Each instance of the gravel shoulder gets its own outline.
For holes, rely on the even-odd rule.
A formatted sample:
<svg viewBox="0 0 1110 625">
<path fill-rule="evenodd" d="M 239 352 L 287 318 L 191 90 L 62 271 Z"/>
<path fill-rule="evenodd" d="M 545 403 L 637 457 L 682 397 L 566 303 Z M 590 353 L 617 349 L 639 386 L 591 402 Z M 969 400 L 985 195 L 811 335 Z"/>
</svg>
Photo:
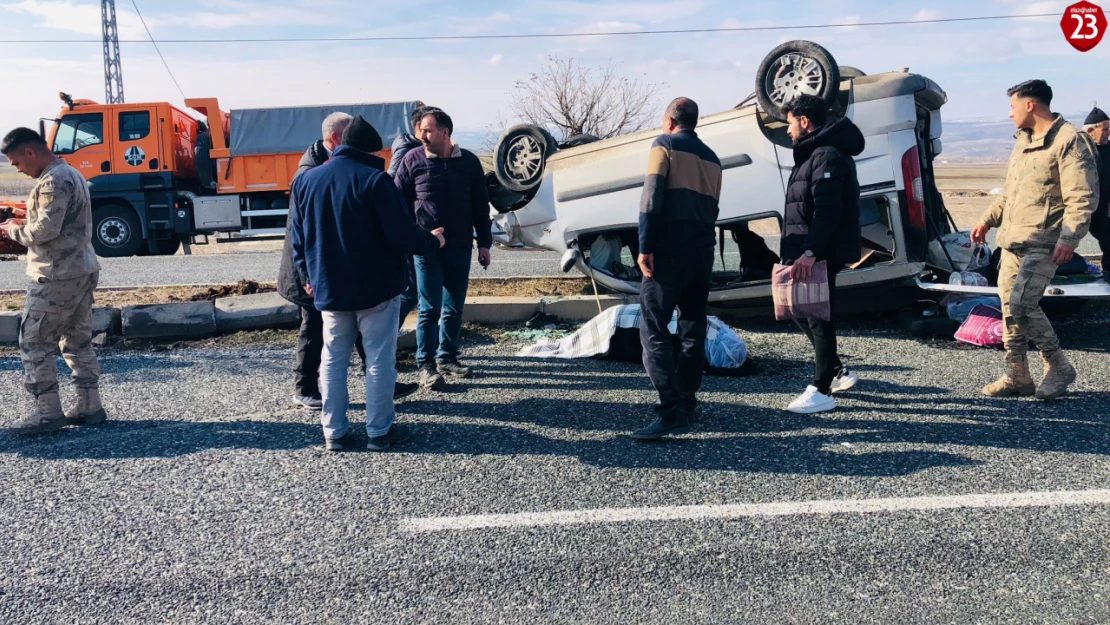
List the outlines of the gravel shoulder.
<svg viewBox="0 0 1110 625">
<path fill-rule="evenodd" d="M 883 318 L 855 317 L 844 322 L 842 350 L 864 381 L 832 414 L 799 417 L 780 410 L 811 376 L 809 347 L 788 324 L 747 320 L 738 325 L 762 371 L 757 377 L 705 379 L 701 430 L 679 441 L 658 445 L 635 444 L 626 433 L 645 422 L 653 392 L 640 366 L 595 360 L 549 362 L 514 357 L 519 345 L 501 332 L 472 327 L 465 335 L 465 358 L 478 372 L 443 395 L 418 395 L 398 405 L 401 420 L 419 425 L 422 434 L 396 454 L 324 454 L 315 415 L 290 407 L 291 334 L 235 342 L 227 336 L 199 343 L 126 345 L 102 350 L 104 396 L 113 420 L 103 426 L 20 440 L 0 432 L 0 544 L 0 623 L 581 623 L 671 622 L 676 623 L 1096 623 L 1109 621 L 1110 512 L 1098 506 L 795 517 L 409 534 L 401 529 L 404 519 L 452 515 L 603 508 L 1096 489 L 1110 482 L 1108 309 L 1097 307 L 1056 325 L 1081 375 L 1073 393 L 1058 402 L 984 399 L 978 389 L 1002 368 L 999 352 L 907 339 Z M 22 367 L 11 350 L 0 351 L 0 386 L 18 391 Z M 0 407 L 0 422 L 11 421 L 28 408 L 27 397 L 16 391 Z M 351 375 L 350 390 L 356 420 L 362 405 L 361 380 Z"/>
</svg>

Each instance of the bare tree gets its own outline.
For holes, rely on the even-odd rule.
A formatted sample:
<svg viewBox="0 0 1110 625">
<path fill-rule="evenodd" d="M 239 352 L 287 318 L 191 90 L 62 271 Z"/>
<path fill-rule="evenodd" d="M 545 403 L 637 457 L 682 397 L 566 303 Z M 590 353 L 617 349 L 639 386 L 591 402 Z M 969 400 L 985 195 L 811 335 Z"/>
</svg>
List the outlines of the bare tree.
<svg viewBox="0 0 1110 625">
<path fill-rule="evenodd" d="M 657 96 L 663 85 L 643 82 L 639 79 L 621 76 L 611 62 L 601 66 L 589 67 L 576 63 L 573 58 L 552 57 L 539 72 L 530 74 L 528 79 L 517 81 L 509 97 L 508 108 L 511 115 L 523 121 L 541 126 L 552 132 L 560 142 L 578 134 L 589 134 L 603 139 L 644 129 L 655 121 Z"/>
</svg>

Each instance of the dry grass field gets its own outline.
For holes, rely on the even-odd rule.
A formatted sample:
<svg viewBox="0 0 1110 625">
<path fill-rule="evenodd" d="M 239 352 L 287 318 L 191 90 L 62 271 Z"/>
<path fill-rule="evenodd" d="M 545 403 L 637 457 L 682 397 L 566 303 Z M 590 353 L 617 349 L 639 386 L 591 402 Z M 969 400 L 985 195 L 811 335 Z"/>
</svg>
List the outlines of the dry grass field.
<svg viewBox="0 0 1110 625">
<path fill-rule="evenodd" d="M 1005 178 L 1006 164 L 937 164 L 936 169 L 936 182 L 945 204 L 959 227 L 971 228 L 995 197 L 988 194 L 991 189 L 1001 187 Z"/>
</svg>

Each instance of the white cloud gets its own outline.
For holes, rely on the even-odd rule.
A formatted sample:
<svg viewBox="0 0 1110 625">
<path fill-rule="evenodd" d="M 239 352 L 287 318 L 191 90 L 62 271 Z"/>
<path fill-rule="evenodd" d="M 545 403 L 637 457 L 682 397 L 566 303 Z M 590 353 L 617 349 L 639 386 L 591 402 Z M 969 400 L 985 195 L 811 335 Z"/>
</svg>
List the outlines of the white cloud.
<svg viewBox="0 0 1110 625">
<path fill-rule="evenodd" d="M 937 19 L 940 15 L 938 11 L 930 9 L 921 9 L 913 16 L 912 20 L 920 22 L 923 21 L 929 21 Z"/>
<path fill-rule="evenodd" d="M 575 0 L 556 0 L 537 4 L 537 10 L 580 19 L 585 16 L 601 22 L 616 21 L 628 21 L 652 23 L 672 23 L 676 20 L 697 15 L 705 8 L 705 0 L 678 0 L 663 2 L 616 2 L 594 3 Z"/>
<path fill-rule="evenodd" d="M 859 15 L 851 15 L 849 16 L 844 16 L 833 20 L 834 24 L 845 26 L 845 28 L 837 29 L 843 32 L 859 30 L 857 25 L 863 21 Z"/>
<path fill-rule="evenodd" d="M 490 65 L 496 66 L 500 64 L 503 59 L 503 54 L 494 54 L 488 61 Z"/>
<path fill-rule="evenodd" d="M 0 4 L 0 7 L 12 13 L 28 15 L 39 18 L 39 26 L 46 28 L 99 37 L 101 36 L 101 10 L 98 4 L 72 2 L 71 0 L 24 0 L 18 3 Z M 146 34 L 139 19 L 136 14 L 117 6 L 117 27 L 120 38 L 128 39 L 145 38 Z M 147 23 L 154 32 L 154 23 L 148 19 Z"/>
<path fill-rule="evenodd" d="M 613 21 L 603 21 L 587 25 L 582 28 L 582 32 L 628 32 L 632 31 L 643 30 L 643 27 L 639 24 L 631 22 Z"/>
</svg>

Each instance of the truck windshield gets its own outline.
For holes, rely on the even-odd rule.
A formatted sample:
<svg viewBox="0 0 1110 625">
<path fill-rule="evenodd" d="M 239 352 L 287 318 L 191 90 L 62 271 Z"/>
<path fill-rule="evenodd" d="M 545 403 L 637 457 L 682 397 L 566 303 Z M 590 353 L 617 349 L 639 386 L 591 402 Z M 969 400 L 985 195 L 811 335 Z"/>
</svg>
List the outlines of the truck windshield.
<svg viewBox="0 0 1110 625">
<path fill-rule="evenodd" d="M 81 113 L 83 114 L 66 115 L 57 123 L 52 150 L 56 154 L 70 154 L 86 146 L 103 143 L 103 118 L 101 113 Z"/>
</svg>

